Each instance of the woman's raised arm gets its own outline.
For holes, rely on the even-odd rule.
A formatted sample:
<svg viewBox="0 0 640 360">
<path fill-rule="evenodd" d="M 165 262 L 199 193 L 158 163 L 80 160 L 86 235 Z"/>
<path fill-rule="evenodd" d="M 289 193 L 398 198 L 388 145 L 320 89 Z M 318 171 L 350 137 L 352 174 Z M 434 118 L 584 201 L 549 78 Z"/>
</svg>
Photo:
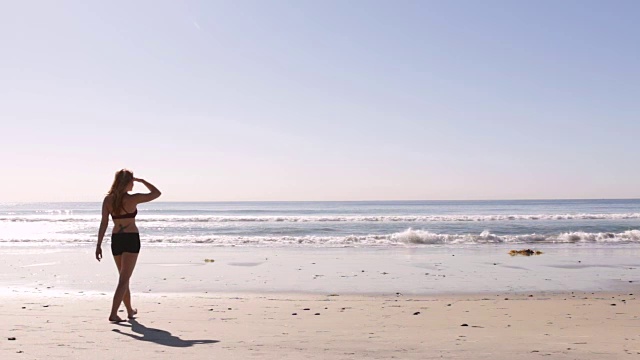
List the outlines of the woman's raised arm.
<svg viewBox="0 0 640 360">
<path fill-rule="evenodd" d="M 141 183 L 145 185 L 149 189 L 150 193 L 146 194 L 132 194 L 133 198 L 136 203 L 140 203 L 149 202 L 158 198 L 162 194 L 155 186 L 148 182 L 142 179 L 134 178 L 133 180 Z"/>
</svg>

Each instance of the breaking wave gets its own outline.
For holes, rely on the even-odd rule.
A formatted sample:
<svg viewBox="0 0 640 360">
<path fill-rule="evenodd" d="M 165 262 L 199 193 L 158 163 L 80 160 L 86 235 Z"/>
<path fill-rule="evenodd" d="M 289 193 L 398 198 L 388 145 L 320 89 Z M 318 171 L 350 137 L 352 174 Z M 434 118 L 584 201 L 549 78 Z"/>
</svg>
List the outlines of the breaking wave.
<svg viewBox="0 0 640 360">
<path fill-rule="evenodd" d="M 487 231 L 477 234 L 440 234 L 422 230 L 408 229 L 404 231 L 385 235 L 375 235 L 325 236 L 217 236 L 194 235 L 184 236 L 161 236 L 145 235 L 142 240 L 144 244 L 161 246 L 166 245 L 193 245 L 206 244 L 216 246 L 275 246 L 302 245 L 324 247 L 336 247 L 399 246 L 487 244 L 557 244 L 580 243 L 616 243 L 621 244 L 640 243 L 640 230 L 630 230 L 618 233 L 600 232 L 596 233 L 582 232 L 570 232 L 554 234 L 497 235 Z M 11 239 L 0 239 L 0 244 L 23 244 L 27 245 L 50 244 L 88 244 L 96 241 L 90 236 L 81 237 L 70 235 L 66 238 L 61 236 L 53 238 Z"/>
</svg>

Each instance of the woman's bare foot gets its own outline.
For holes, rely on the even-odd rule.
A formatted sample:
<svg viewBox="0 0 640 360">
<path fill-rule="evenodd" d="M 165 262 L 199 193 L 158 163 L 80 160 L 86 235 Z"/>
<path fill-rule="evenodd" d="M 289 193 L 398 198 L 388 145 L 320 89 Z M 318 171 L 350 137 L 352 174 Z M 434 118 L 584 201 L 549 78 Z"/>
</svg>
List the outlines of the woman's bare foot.
<svg viewBox="0 0 640 360">
<path fill-rule="evenodd" d="M 127 310 L 128 314 L 128 318 L 131 319 L 135 318 L 135 314 L 136 316 L 138 312 L 137 309 L 132 309 L 131 311 Z"/>
<path fill-rule="evenodd" d="M 114 316 L 110 316 L 109 319 L 110 322 L 124 322 L 125 320 L 120 318 L 120 317 L 116 315 Z"/>
</svg>

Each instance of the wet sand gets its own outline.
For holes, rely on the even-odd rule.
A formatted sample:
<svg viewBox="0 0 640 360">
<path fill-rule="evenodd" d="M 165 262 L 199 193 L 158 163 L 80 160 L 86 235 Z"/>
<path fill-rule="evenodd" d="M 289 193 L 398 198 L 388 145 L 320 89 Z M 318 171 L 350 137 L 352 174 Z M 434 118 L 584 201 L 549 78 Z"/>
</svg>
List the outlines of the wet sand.
<svg viewBox="0 0 640 360">
<path fill-rule="evenodd" d="M 510 246 L 481 247 L 439 248 L 371 248 L 367 249 L 331 248 L 183 247 L 167 248 L 143 246 L 131 284 L 134 293 L 203 293 L 207 292 L 238 293 L 329 293 L 387 295 L 401 292 L 406 294 L 425 295 L 468 293 L 567 291 L 625 292 L 640 284 L 640 246 L 591 248 L 545 247 L 543 256 L 508 256 Z M 92 246 L 57 248 L 0 247 L 0 292 L 19 293 L 23 292 L 45 294 L 74 291 L 111 293 L 117 280 L 116 268 L 105 247 L 105 257 L 100 264 L 95 260 Z"/>
</svg>

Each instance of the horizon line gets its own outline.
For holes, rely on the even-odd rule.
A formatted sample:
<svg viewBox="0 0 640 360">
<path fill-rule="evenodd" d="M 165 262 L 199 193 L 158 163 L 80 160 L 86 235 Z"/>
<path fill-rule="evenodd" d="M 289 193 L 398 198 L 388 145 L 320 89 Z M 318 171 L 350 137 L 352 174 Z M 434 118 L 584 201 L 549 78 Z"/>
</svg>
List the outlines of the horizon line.
<svg viewBox="0 0 640 360">
<path fill-rule="evenodd" d="M 380 202 L 475 202 L 498 201 L 592 201 L 615 200 L 640 200 L 640 197 L 632 197 L 628 198 L 530 198 L 508 199 L 431 199 L 409 200 L 405 199 L 383 200 L 196 200 L 183 200 L 153 201 L 156 203 L 306 203 L 330 203 Z M 64 203 L 98 203 L 101 201 L 11 201 L 7 202 L 0 202 L 0 205 L 5 204 L 27 204 Z"/>
</svg>

